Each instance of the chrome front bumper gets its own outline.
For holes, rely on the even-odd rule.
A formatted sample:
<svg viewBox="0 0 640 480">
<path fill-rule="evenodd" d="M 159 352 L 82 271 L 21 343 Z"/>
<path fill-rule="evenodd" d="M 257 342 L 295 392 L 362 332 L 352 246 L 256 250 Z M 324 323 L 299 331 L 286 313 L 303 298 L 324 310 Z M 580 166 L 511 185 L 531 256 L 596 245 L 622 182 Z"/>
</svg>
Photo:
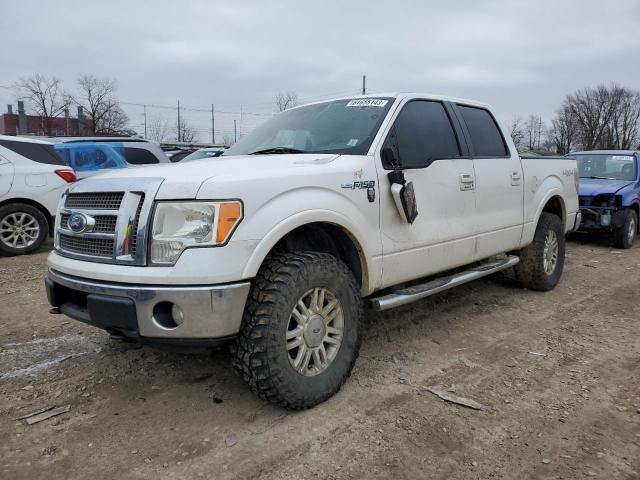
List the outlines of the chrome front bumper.
<svg viewBox="0 0 640 480">
<path fill-rule="evenodd" d="M 239 331 L 243 313 L 250 286 L 250 282 L 208 286 L 146 286 L 127 284 L 106 283 L 66 275 L 50 269 L 45 282 L 50 304 L 72 318 L 112 331 L 127 335 L 156 339 L 212 339 L 233 336 Z M 170 313 L 172 305 L 177 305 L 183 313 L 182 323 L 169 325 L 166 319 L 167 305 Z"/>
</svg>

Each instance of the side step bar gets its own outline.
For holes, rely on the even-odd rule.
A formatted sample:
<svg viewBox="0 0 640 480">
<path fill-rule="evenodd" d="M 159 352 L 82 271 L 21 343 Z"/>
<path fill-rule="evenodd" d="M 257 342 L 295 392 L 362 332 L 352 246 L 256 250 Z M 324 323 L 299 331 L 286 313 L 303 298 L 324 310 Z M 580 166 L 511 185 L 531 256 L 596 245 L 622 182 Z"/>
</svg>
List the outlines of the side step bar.
<svg viewBox="0 0 640 480">
<path fill-rule="evenodd" d="M 370 299 L 370 304 L 374 310 L 381 311 L 397 307 L 411 303 L 438 293 L 472 281 L 512 267 L 519 263 L 520 259 L 516 256 L 507 256 L 506 258 L 482 264 L 462 272 L 447 276 L 441 277 L 423 284 L 413 286 L 397 290 L 382 296 Z"/>
</svg>

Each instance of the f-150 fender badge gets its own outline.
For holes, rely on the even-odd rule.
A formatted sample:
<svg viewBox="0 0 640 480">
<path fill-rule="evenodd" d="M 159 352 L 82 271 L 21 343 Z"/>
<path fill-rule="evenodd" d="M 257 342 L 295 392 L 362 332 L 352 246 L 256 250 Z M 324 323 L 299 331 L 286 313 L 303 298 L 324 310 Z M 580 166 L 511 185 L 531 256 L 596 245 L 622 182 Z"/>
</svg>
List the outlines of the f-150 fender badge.
<svg viewBox="0 0 640 480">
<path fill-rule="evenodd" d="M 363 189 L 374 188 L 375 186 L 375 181 L 371 180 L 362 180 L 364 181 L 357 180 L 359 181 L 355 181 L 348 183 L 343 183 L 340 187 L 347 189 Z"/>
<path fill-rule="evenodd" d="M 371 180 L 366 180 L 362 181 L 358 180 L 359 181 L 354 181 L 349 183 L 345 183 L 341 185 L 342 188 L 349 189 L 365 189 L 367 192 L 367 198 L 370 203 L 373 203 L 375 200 L 375 181 Z"/>
</svg>

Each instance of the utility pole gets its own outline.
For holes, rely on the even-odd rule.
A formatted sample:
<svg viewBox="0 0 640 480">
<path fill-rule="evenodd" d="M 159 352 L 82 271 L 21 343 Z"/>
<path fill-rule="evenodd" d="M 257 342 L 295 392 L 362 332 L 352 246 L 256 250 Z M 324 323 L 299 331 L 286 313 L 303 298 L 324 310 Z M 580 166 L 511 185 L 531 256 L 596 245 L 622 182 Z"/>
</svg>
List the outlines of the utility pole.
<svg viewBox="0 0 640 480">
<path fill-rule="evenodd" d="M 178 107 L 177 112 L 178 124 L 178 128 L 177 141 L 180 142 L 181 140 L 181 128 L 180 109 L 180 105 L 179 100 L 178 98 L 177 107 Z"/>
<path fill-rule="evenodd" d="M 147 104 L 143 105 L 144 124 L 144 134 L 145 140 L 147 137 L 147 118 L 146 105 Z"/>
<path fill-rule="evenodd" d="M 214 108 L 214 104 L 212 104 L 211 107 L 211 122 L 212 144 L 215 145 L 215 125 Z"/>
<path fill-rule="evenodd" d="M 234 120 L 234 145 L 237 141 L 237 135 L 236 124 L 236 120 Z"/>
<path fill-rule="evenodd" d="M 362 78 L 362 95 L 365 95 L 366 93 L 366 75 L 363 75 Z"/>
</svg>

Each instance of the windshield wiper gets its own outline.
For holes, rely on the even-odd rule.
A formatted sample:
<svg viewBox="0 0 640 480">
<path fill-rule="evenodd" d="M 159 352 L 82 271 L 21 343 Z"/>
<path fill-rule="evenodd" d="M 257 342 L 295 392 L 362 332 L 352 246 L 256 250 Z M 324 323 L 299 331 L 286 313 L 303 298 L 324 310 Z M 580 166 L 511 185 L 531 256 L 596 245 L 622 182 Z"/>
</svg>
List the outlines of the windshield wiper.
<svg viewBox="0 0 640 480">
<path fill-rule="evenodd" d="M 613 177 L 595 176 L 589 176 L 587 177 L 582 177 L 580 178 L 598 179 L 606 179 L 615 180 L 617 179 Z"/>
<path fill-rule="evenodd" d="M 306 153 L 306 151 L 287 147 L 282 146 L 278 147 L 273 147 L 252 152 L 247 155 L 268 154 L 295 154 Z"/>
</svg>

